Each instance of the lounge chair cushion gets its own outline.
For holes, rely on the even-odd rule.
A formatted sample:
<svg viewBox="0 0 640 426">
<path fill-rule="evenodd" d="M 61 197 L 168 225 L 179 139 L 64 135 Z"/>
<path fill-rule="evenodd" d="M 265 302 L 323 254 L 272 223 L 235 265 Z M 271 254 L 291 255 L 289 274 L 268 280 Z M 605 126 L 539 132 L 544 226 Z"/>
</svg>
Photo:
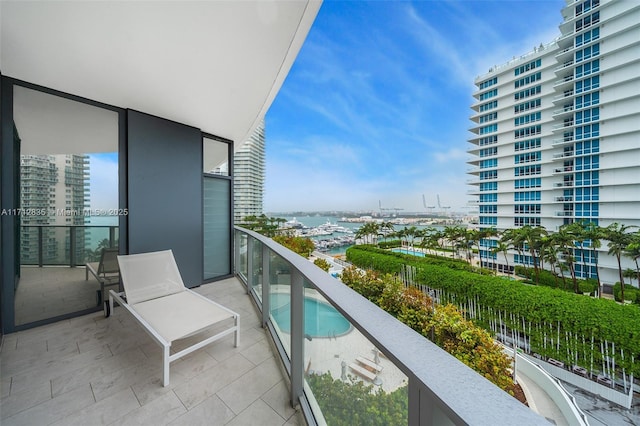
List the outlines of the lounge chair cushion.
<svg viewBox="0 0 640 426">
<path fill-rule="evenodd" d="M 234 318 L 231 313 L 190 292 L 184 291 L 159 298 L 141 302 L 130 307 L 142 317 L 168 342 L 197 333 L 223 320 Z"/>
</svg>

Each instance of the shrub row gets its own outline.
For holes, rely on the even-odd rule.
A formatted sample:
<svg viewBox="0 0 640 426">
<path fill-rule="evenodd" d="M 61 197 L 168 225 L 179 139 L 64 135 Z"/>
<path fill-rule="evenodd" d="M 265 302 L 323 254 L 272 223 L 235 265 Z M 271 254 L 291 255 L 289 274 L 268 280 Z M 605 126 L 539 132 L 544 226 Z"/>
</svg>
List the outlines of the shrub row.
<svg viewBox="0 0 640 426">
<path fill-rule="evenodd" d="M 402 283 L 396 280 L 390 274 L 382 275 L 370 271 L 362 272 L 352 266 L 344 270 L 341 276 L 342 283 L 352 288 L 413 329 L 431 340 L 446 351 L 479 373 L 502 389 L 513 395 L 514 386 L 510 372 L 511 360 L 487 331 L 464 318 L 463 314 L 453 305 L 434 305 L 432 299 L 414 287 L 404 287 Z"/>
<path fill-rule="evenodd" d="M 616 365 L 625 368 L 636 375 L 640 375 L 640 311 L 636 306 L 622 306 L 611 300 L 592 298 L 542 286 L 529 286 L 516 281 L 509 281 L 499 277 L 482 275 L 462 269 L 455 269 L 440 264 L 418 263 L 412 260 L 404 263 L 417 265 L 416 281 L 432 288 L 445 290 L 456 297 L 458 301 L 463 303 L 472 300 L 492 309 L 513 314 L 536 326 L 555 324 L 560 323 L 562 331 L 585 337 L 589 341 L 593 335 L 596 342 L 615 342 L 615 347 L 624 351 L 625 360 L 616 360 Z M 365 268 L 380 264 L 385 265 L 385 272 L 399 271 L 402 260 L 393 254 L 388 254 L 386 261 L 381 253 L 353 250 L 349 259 L 356 265 Z M 532 350 L 541 354 L 545 352 L 542 347 L 535 347 L 536 342 L 532 340 Z M 366 255 L 370 256 L 375 262 L 367 261 Z M 635 362 L 631 364 L 631 355 L 635 355 Z M 362 251 L 362 255 L 354 254 Z"/>
<path fill-rule="evenodd" d="M 447 267 L 456 270 L 465 270 L 469 271 L 478 270 L 470 265 L 465 261 L 427 254 L 423 257 L 388 251 L 369 245 L 359 245 L 348 248 L 346 252 L 346 257 L 349 262 L 360 267 L 373 269 L 380 272 L 387 273 L 396 274 L 400 272 L 403 265 L 419 266 L 424 265 L 438 265 Z"/>
<path fill-rule="evenodd" d="M 534 268 L 529 268 L 519 265 L 518 264 L 515 268 L 516 275 L 523 276 L 529 279 L 532 283 L 548 287 L 555 288 L 570 292 L 575 292 L 573 280 L 569 277 L 562 278 L 558 276 L 550 271 L 543 269 L 539 269 L 537 278 Z M 580 293 L 593 293 L 597 288 L 597 280 L 588 279 L 590 280 L 576 279 Z"/>
</svg>

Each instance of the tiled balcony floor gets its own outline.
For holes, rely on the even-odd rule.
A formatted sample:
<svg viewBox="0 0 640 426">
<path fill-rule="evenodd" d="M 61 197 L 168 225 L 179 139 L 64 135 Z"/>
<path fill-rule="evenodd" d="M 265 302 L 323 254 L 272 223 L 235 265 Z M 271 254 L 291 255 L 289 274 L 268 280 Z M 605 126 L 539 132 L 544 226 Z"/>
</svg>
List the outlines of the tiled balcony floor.
<svg viewBox="0 0 640 426">
<path fill-rule="evenodd" d="M 15 296 L 15 321 L 17 325 L 25 324 L 54 317 L 60 315 L 76 312 L 96 307 L 96 291 L 101 288 L 98 282 L 92 275 L 87 281 L 84 265 L 73 268 L 57 266 L 38 267 L 28 266 L 21 266 L 21 278 Z"/>
<path fill-rule="evenodd" d="M 171 364 L 171 384 L 164 388 L 161 384 L 161 349 L 132 318 L 127 312 L 119 307 L 109 319 L 97 313 L 5 336 L 0 357 L 0 422 L 3 426 L 16 425 L 165 425 L 227 424 L 232 425 L 295 425 L 304 423 L 297 412 L 290 407 L 286 382 L 253 306 L 240 283 L 234 278 L 200 287 L 197 291 L 233 309 L 241 315 L 240 347 L 233 348 L 233 336 L 229 336 Z"/>
</svg>

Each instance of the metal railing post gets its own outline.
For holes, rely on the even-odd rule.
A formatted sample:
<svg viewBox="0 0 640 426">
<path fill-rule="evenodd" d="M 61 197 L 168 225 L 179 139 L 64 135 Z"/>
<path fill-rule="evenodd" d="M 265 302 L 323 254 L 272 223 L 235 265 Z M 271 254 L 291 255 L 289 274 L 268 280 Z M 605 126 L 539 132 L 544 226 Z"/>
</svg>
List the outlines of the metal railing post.
<svg viewBox="0 0 640 426">
<path fill-rule="evenodd" d="M 70 246 L 69 244 L 70 250 L 70 267 L 75 267 L 76 265 L 75 252 L 76 241 L 75 243 L 76 231 L 76 227 L 74 226 L 70 226 Z"/>
<path fill-rule="evenodd" d="M 304 357 L 304 294 L 303 275 L 297 270 L 293 268 L 291 276 L 291 299 L 290 303 L 291 309 L 290 313 L 291 319 L 291 330 L 290 341 L 291 353 L 291 372 L 290 370 L 291 392 L 290 397 L 292 408 L 299 404 L 299 399 L 303 393 Z"/>
<path fill-rule="evenodd" d="M 264 245 L 262 245 L 262 324 L 263 328 L 266 327 L 269 318 L 270 312 L 270 249 Z"/>
<path fill-rule="evenodd" d="M 43 267 L 43 229 L 40 225 L 37 229 L 38 231 L 38 265 L 39 267 Z"/>
<path fill-rule="evenodd" d="M 112 248 L 114 247 L 115 237 L 115 233 L 116 227 L 114 226 L 110 226 L 109 229 L 109 247 Z"/>
<path fill-rule="evenodd" d="M 254 239 L 248 235 L 247 240 L 247 278 L 246 276 L 247 282 L 247 287 L 246 289 L 248 295 L 253 284 L 252 282 L 254 271 L 253 259 L 253 255 Z"/>
</svg>

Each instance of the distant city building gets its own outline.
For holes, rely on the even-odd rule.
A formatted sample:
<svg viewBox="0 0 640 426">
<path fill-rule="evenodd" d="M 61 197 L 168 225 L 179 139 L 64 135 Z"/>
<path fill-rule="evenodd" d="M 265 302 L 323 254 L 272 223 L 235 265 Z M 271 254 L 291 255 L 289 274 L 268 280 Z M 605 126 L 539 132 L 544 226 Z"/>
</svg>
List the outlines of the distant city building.
<svg viewBox="0 0 640 426">
<path fill-rule="evenodd" d="M 258 216 L 263 213 L 264 184 L 265 176 L 265 137 L 264 120 L 262 120 L 248 140 L 235 152 L 233 161 L 234 179 L 234 223 L 240 223 L 245 217 L 253 215 Z"/>
<path fill-rule="evenodd" d="M 20 217 L 21 231 L 21 264 L 37 264 L 40 255 L 39 248 L 39 240 L 42 245 L 42 257 L 44 262 L 68 264 L 72 237 L 69 225 L 85 225 L 89 219 L 87 212 L 89 205 L 89 157 L 85 155 L 22 155 L 20 170 L 21 208 L 23 212 Z M 76 258 L 81 260 L 83 251 L 90 238 L 89 232 L 81 228 L 80 232 L 74 232 L 74 245 L 76 249 Z"/>
<path fill-rule="evenodd" d="M 474 155 L 469 172 L 479 208 L 479 227 L 502 230 L 527 225 L 544 227 L 551 232 L 557 231 L 561 225 L 583 220 L 595 223 L 603 227 L 615 222 L 627 225 L 640 225 L 640 40 L 638 29 L 640 18 L 640 3 L 635 1 L 593 0 L 581 1 L 567 0 L 562 12 L 561 34 L 557 39 L 503 65 L 491 68 L 488 73 L 476 78 L 470 144 L 469 154 Z M 610 285 L 619 280 L 616 259 L 608 254 L 604 243 L 599 252 L 600 278 Z M 588 251 L 575 248 L 576 272 L 579 277 L 596 277 L 595 263 Z M 507 267 L 502 257 L 490 252 L 497 240 L 481 240 L 481 259 L 489 259 L 488 265 L 505 271 Z M 508 265 L 532 265 L 530 256 L 511 253 Z"/>
</svg>

